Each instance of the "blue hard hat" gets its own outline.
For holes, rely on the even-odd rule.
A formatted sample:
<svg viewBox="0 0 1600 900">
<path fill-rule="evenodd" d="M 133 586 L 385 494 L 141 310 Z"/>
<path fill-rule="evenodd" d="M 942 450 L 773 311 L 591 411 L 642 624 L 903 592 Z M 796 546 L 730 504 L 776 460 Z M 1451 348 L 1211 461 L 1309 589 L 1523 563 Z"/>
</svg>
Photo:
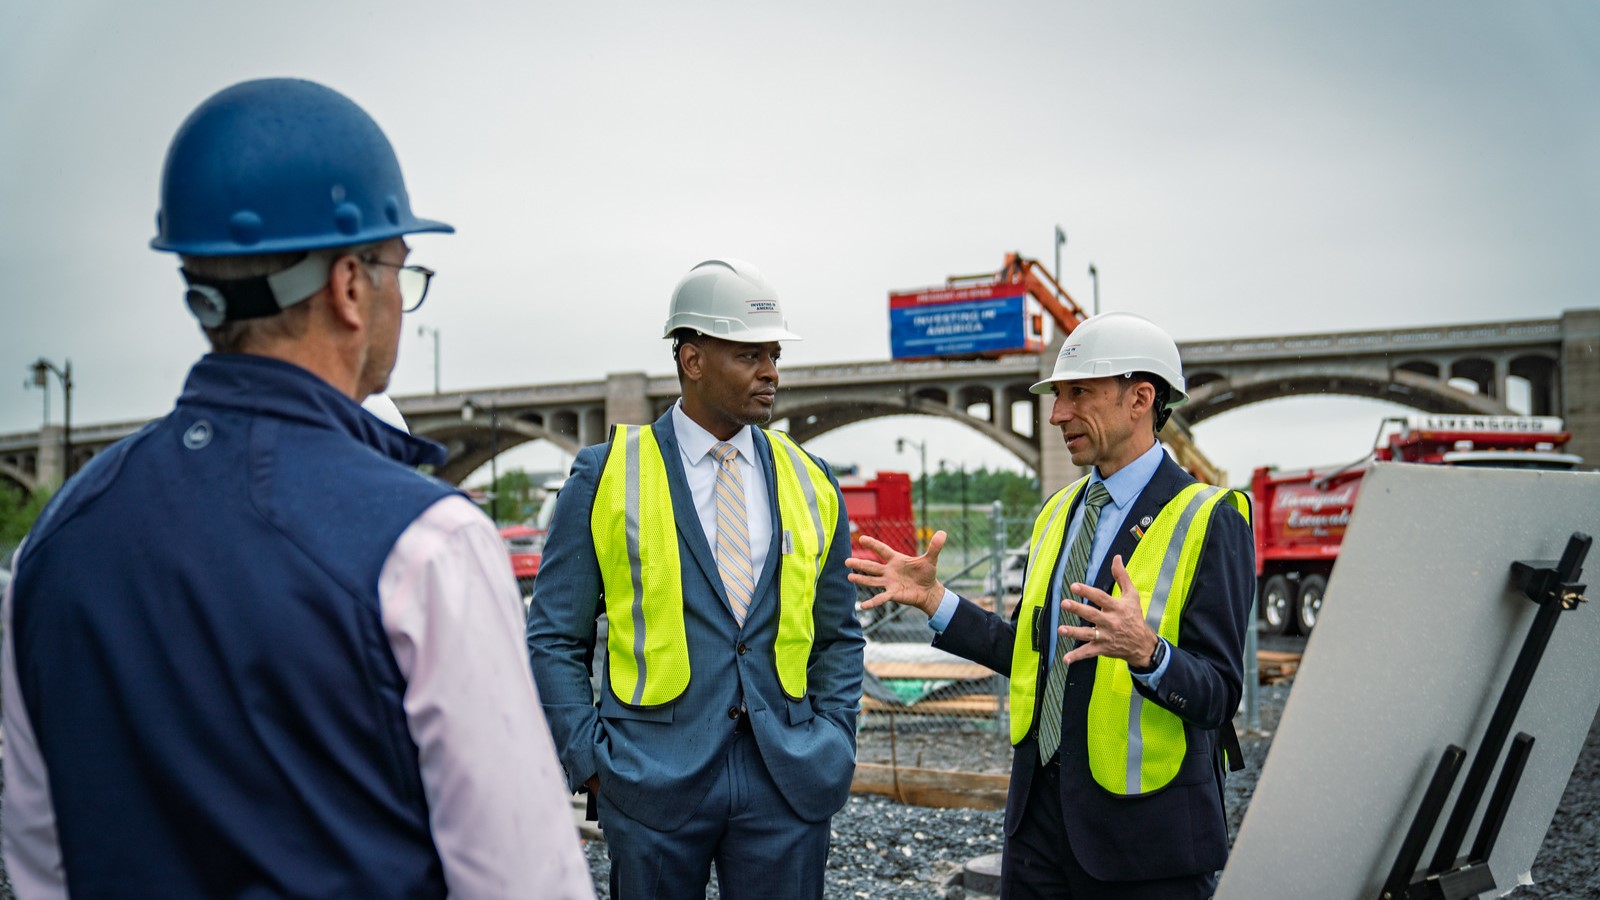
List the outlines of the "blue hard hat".
<svg viewBox="0 0 1600 900">
<path fill-rule="evenodd" d="M 264 79 L 240 83 L 212 95 L 190 114 L 173 138 L 164 164 L 154 249 L 196 256 L 241 255 L 303 251 L 373 242 L 417 232 L 454 232 L 450 224 L 414 217 L 395 152 L 376 122 L 352 100 L 323 85 L 299 79 Z"/>
</svg>

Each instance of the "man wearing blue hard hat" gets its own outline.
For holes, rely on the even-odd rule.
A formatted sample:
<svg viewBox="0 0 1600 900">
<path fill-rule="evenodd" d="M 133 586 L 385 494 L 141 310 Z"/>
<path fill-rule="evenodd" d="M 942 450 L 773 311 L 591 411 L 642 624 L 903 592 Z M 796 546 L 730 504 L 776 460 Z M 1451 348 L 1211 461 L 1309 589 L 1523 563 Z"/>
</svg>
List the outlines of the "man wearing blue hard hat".
<svg viewBox="0 0 1600 900">
<path fill-rule="evenodd" d="M 6 871 L 20 896 L 593 897 L 557 761 L 521 646 L 521 603 L 495 528 L 462 494 L 414 469 L 444 461 L 444 448 L 381 421 L 358 404 L 386 386 L 396 357 L 401 314 L 422 303 L 433 272 L 407 262 L 406 234 L 453 231 L 445 223 L 414 217 L 395 154 L 377 124 L 347 97 L 313 82 L 272 78 L 235 85 L 204 101 L 181 126 L 167 154 L 154 248 L 179 254 L 189 303 L 213 349 L 193 367 L 172 413 L 100 454 L 60 490 L 19 552 L 3 611 L 6 756 L 4 842 Z"/>
</svg>

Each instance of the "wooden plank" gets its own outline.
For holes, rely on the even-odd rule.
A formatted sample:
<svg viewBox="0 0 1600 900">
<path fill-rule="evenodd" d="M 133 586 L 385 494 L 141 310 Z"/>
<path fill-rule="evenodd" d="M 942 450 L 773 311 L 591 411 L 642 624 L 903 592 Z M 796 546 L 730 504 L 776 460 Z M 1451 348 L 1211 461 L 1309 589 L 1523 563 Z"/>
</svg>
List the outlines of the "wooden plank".
<svg viewBox="0 0 1600 900">
<path fill-rule="evenodd" d="M 861 793 L 879 794 L 907 804 L 943 808 L 964 808 L 996 810 L 1005 808 L 1009 776 L 903 767 L 878 764 L 857 764 L 851 790 Z"/>
<path fill-rule="evenodd" d="M 878 661 L 866 663 L 866 669 L 879 679 L 961 680 L 972 680 L 992 677 L 996 674 L 986 667 L 975 663 L 953 662 Z"/>
<path fill-rule="evenodd" d="M 1302 653 L 1286 651 L 1259 650 L 1257 654 L 1259 681 L 1263 684 L 1280 684 L 1289 681 L 1296 673 L 1302 657 Z"/>
<path fill-rule="evenodd" d="M 861 711 L 894 714 L 908 714 L 991 717 L 997 712 L 997 697 L 992 694 L 976 694 L 955 698 L 926 700 L 907 706 L 895 706 L 864 695 L 861 699 Z"/>
<path fill-rule="evenodd" d="M 1266 650 L 1257 650 L 1258 662 L 1265 662 L 1282 663 L 1291 662 L 1298 663 L 1302 657 L 1301 652 Z"/>
</svg>

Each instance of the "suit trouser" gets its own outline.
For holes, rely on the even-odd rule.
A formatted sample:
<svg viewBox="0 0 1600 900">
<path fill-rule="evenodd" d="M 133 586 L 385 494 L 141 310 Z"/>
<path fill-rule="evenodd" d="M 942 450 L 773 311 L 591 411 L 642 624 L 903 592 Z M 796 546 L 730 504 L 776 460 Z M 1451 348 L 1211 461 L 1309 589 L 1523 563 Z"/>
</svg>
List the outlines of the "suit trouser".
<svg viewBox="0 0 1600 900">
<path fill-rule="evenodd" d="M 1049 764 L 1036 767 L 1023 813 L 1015 833 L 1007 838 L 1002 853 L 1001 900 L 1173 900 L 1210 898 L 1217 884 L 1215 873 L 1133 882 L 1110 882 L 1096 879 L 1083 869 L 1071 848 L 1063 821 L 1059 756 Z"/>
<path fill-rule="evenodd" d="M 611 862 L 610 897 L 616 900 L 703 900 L 714 860 L 720 895 L 727 900 L 821 900 L 829 846 L 830 822 L 811 823 L 800 819 L 785 801 L 762 760 L 754 737 L 743 718 L 735 739 L 730 746 L 723 769 L 689 821 L 674 831 L 657 831 L 629 817 L 608 801 L 603 782 L 597 807 Z"/>
</svg>

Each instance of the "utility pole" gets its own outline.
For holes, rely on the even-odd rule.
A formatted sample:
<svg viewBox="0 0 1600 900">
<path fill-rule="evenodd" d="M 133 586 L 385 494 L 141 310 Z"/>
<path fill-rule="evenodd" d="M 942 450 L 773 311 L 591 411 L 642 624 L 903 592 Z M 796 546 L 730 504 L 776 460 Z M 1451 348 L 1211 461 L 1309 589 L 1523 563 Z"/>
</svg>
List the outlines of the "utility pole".
<svg viewBox="0 0 1600 900">
<path fill-rule="evenodd" d="M 498 482 L 497 460 L 498 454 L 498 402 L 497 398 L 491 398 L 491 454 L 490 458 L 492 491 L 491 496 L 491 519 L 497 527 L 499 523 L 498 504 L 500 493 L 500 486 Z"/>
<path fill-rule="evenodd" d="M 1051 274 L 1055 279 L 1056 277 L 1058 285 L 1062 279 L 1061 258 L 1061 250 L 1067 241 L 1067 235 L 1058 223 L 1055 227 L 1055 268 Z"/>
<path fill-rule="evenodd" d="M 498 525 L 498 504 L 499 490 L 497 465 L 498 447 L 498 398 L 493 397 L 490 406 L 490 449 L 491 483 L 488 495 L 490 517 Z M 482 411 L 481 405 L 469 397 L 462 402 L 461 417 L 464 422 L 474 421 Z"/>
<path fill-rule="evenodd" d="M 921 538 L 920 531 L 928 527 L 927 499 L 928 483 L 928 476 L 926 460 L 926 453 L 927 445 L 925 440 L 917 441 L 902 437 L 896 441 L 897 453 L 904 451 L 905 446 L 909 445 L 917 448 L 919 452 L 921 473 L 920 480 L 920 510 L 919 517 L 921 521 L 918 530 L 918 541 L 919 551 L 926 551 L 927 543 Z M 931 539 L 931 529 L 929 533 Z"/>
</svg>

